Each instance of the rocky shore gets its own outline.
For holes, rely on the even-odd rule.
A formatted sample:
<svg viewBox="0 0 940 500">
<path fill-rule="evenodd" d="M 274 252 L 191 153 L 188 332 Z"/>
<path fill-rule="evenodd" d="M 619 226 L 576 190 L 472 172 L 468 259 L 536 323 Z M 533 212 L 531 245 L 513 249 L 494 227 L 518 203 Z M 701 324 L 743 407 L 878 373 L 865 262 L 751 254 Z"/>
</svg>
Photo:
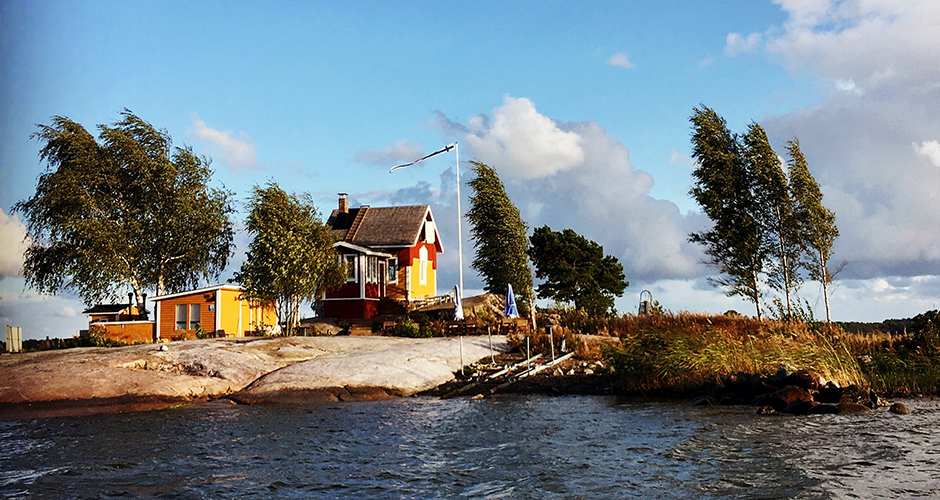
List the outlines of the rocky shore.
<svg viewBox="0 0 940 500">
<path fill-rule="evenodd" d="M 841 387 L 809 370 L 798 370 L 783 366 L 773 376 L 738 374 L 727 376 L 715 387 L 709 389 L 709 394 L 700 396 L 692 400 L 692 405 L 751 405 L 757 407 L 757 413 L 763 415 L 785 414 L 798 415 L 833 414 L 858 414 L 869 413 L 880 407 L 890 407 L 891 412 L 901 414 L 909 413 L 902 403 L 891 404 L 873 391 L 854 385 Z"/>
<path fill-rule="evenodd" d="M 385 337 L 269 337 L 262 338 L 218 339 L 129 346 L 117 348 L 81 348 L 2 356 L 0 360 L 0 419 L 9 419 L 155 409 L 223 397 L 242 403 L 359 400 L 411 395 L 434 388 L 452 379 L 463 363 L 467 365 L 491 354 L 487 337 L 465 337 L 462 342 L 459 338 L 412 339 Z M 498 352 L 509 349 L 504 337 L 493 337 L 493 346 Z"/>
</svg>

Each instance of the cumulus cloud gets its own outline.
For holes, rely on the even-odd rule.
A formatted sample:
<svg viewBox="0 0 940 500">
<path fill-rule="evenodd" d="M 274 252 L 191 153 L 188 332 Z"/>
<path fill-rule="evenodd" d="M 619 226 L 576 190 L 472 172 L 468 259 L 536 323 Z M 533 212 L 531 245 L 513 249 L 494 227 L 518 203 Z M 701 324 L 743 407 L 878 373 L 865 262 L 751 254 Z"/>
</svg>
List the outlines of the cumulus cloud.
<svg viewBox="0 0 940 500">
<path fill-rule="evenodd" d="M 761 34 L 754 32 L 745 37 L 738 33 L 729 33 L 726 38 L 726 43 L 724 53 L 731 58 L 743 53 L 751 53 L 755 51 L 759 48 L 762 38 Z"/>
<path fill-rule="evenodd" d="M 27 238 L 25 225 L 14 215 L 10 218 L 0 207 L 0 241 L 4 242 L 0 247 L 0 281 L 7 277 L 13 277 L 22 276 L 22 269 L 24 258 L 24 253 L 27 248 L 29 243 Z"/>
<path fill-rule="evenodd" d="M 791 69 L 806 69 L 824 78 L 850 80 L 865 89 L 908 82 L 937 81 L 940 74 L 940 11 L 933 0 L 887 1 L 836 0 L 822 1 L 790 0 L 774 0 L 789 15 L 781 33 L 767 42 L 767 49 Z"/>
<path fill-rule="evenodd" d="M 609 58 L 607 61 L 607 64 L 614 67 L 626 68 L 627 69 L 634 68 L 635 64 L 631 62 L 625 54 L 621 53 L 617 53 Z"/>
<path fill-rule="evenodd" d="M 940 167 L 940 142 L 934 140 L 929 141 L 924 141 L 919 144 L 915 142 L 912 145 L 916 153 L 927 158 L 934 166 Z"/>
<path fill-rule="evenodd" d="M 836 244 L 836 259 L 847 259 L 846 279 L 872 279 L 893 276 L 940 276 L 940 203 L 936 202 L 940 181 L 940 142 L 924 137 L 940 137 L 940 57 L 940 10 L 931 1 L 881 2 L 835 1 L 826 2 L 776 1 L 789 16 L 782 29 L 766 46 L 770 55 L 789 68 L 801 68 L 830 81 L 837 92 L 830 93 L 814 105 L 763 121 L 770 136 L 779 142 L 797 135 L 810 166 L 825 194 L 824 203 L 835 211 L 841 235 Z"/>
<path fill-rule="evenodd" d="M 210 144 L 213 150 L 220 154 L 224 162 L 224 166 L 235 173 L 247 170 L 253 170 L 262 168 L 257 164 L 254 141 L 244 132 L 222 131 L 208 126 L 195 112 L 191 116 L 192 120 L 192 126 L 187 132 L 187 137 L 191 140 L 197 140 Z"/>
<path fill-rule="evenodd" d="M 560 123 L 538 112 L 529 99 L 506 97 L 502 106 L 494 110 L 492 117 L 475 117 L 468 126 L 473 132 L 464 139 L 472 148 L 472 157 L 495 168 L 499 173 L 513 201 L 532 228 L 547 225 L 557 230 L 571 228 L 604 246 L 606 252 L 621 259 L 629 280 L 647 280 L 663 278 L 687 278 L 701 275 L 704 271 L 701 251 L 687 242 L 688 231 L 700 229 L 706 221 L 698 216 L 683 216 L 673 202 L 651 198 L 649 193 L 654 179 L 647 173 L 633 168 L 627 148 L 593 121 Z"/>
<path fill-rule="evenodd" d="M 360 151 L 355 154 L 355 161 L 387 167 L 393 166 L 395 163 L 412 161 L 423 156 L 422 145 L 418 142 L 410 142 L 401 140 L 392 145 L 388 145 L 377 151 Z"/>
<path fill-rule="evenodd" d="M 478 116 L 471 119 L 469 125 L 470 132 L 464 139 L 478 156 L 501 167 L 505 173 L 515 177 L 534 179 L 553 175 L 583 163 L 585 154 L 582 148 L 582 137 L 575 132 L 564 130 L 553 120 L 539 113 L 530 99 L 506 96 L 502 105 L 494 110 L 492 118 Z"/>
</svg>

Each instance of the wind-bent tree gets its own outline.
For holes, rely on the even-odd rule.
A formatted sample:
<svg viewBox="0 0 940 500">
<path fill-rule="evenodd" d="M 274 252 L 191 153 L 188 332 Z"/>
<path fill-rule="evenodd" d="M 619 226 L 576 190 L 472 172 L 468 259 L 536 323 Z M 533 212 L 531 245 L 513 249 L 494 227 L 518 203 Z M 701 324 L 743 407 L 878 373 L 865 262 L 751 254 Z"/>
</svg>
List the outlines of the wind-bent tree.
<svg viewBox="0 0 940 500">
<path fill-rule="evenodd" d="M 314 303 L 328 290 L 341 286 L 348 276 L 339 262 L 328 227 L 320 220 L 318 212 L 308 194 L 287 194 L 275 183 L 271 183 L 265 188 L 254 186 L 252 197 L 248 203 L 247 231 L 253 236 L 246 258 L 233 280 L 242 286 L 246 298 L 277 306 L 278 320 L 284 335 L 292 335 L 299 323 L 301 302 Z"/>
<path fill-rule="evenodd" d="M 468 183 L 474 192 L 470 198 L 470 208 L 466 215 L 471 227 L 471 237 L 474 242 L 476 254 L 470 266 L 479 272 L 484 282 L 484 288 L 488 293 L 501 294 L 505 292 L 507 284 L 511 284 L 515 293 L 519 295 L 522 308 L 527 310 L 532 300 L 532 276 L 528 261 L 529 240 L 526 235 L 528 227 L 521 218 L 519 210 L 514 206 L 506 192 L 503 184 L 493 168 L 480 162 L 470 161 L 475 178 Z"/>
<path fill-rule="evenodd" d="M 594 241 L 589 240 L 569 228 L 557 233 L 546 225 L 535 230 L 531 238 L 531 247 L 529 252 L 536 269 L 536 277 L 545 281 L 537 287 L 538 297 L 552 299 L 558 302 L 573 303 L 576 308 L 590 315 L 606 315 L 613 312 L 614 296 L 622 296 L 625 288 L 629 285 L 625 280 L 622 266 L 616 257 L 604 255 L 603 247 Z"/>
<path fill-rule="evenodd" d="M 784 295 L 785 317 L 790 320 L 794 317 L 792 300 L 802 281 L 799 274 L 800 260 L 802 249 L 793 200 L 789 191 L 787 176 L 782 167 L 779 156 L 772 150 L 765 132 L 759 124 L 752 123 L 743 139 L 747 167 L 753 174 L 756 181 L 754 195 L 760 208 L 758 219 L 764 233 L 763 239 L 768 246 L 766 251 L 769 258 L 765 267 L 768 285 Z"/>
<path fill-rule="evenodd" d="M 832 247 L 839 234 L 835 221 L 835 214 L 822 204 L 823 195 L 817 182 L 809 171 L 805 158 L 800 149 L 798 140 L 794 139 L 787 142 L 790 190 L 795 202 L 795 216 L 799 224 L 800 235 L 808 262 L 806 263 L 811 279 L 821 282 L 823 292 L 827 322 L 831 322 L 829 299 L 830 287 L 836 273 L 830 270 L 828 263 L 832 256 Z"/>
<path fill-rule="evenodd" d="M 223 271 L 232 252 L 231 192 L 207 186 L 212 174 L 210 159 L 195 155 L 190 147 L 173 147 L 170 136 L 125 109 L 121 120 L 111 125 L 99 125 L 98 141 L 82 125 L 59 115 L 31 136 L 44 144 L 39 157 L 48 165 L 38 179 L 35 195 L 14 205 L 13 210 L 23 215 L 31 243 L 24 256 L 24 274 L 28 285 L 40 292 L 53 293 L 66 289 L 74 289 L 87 305 L 116 297 L 119 287 L 130 286 L 139 301 L 142 292 L 148 289 L 160 294 L 182 291 L 198 285 L 200 279 L 213 280 Z"/>
<path fill-rule="evenodd" d="M 704 245 L 710 264 L 720 271 L 719 277 L 709 279 L 713 284 L 724 287 L 728 295 L 740 295 L 755 303 L 759 320 L 762 316 L 760 278 L 767 256 L 768 247 L 766 235 L 761 223 L 762 205 L 755 196 L 756 176 L 748 166 L 744 147 L 736 136 L 730 132 L 724 119 L 713 110 L 703 105 L 694 109 L 690 120 L 693 126 L 692 155 L 698 165 L 692 173 L 695 183 L 690 193 L 713 223 L 713 227 L 705 231 L 690 234 L 690 241 Z"/>
</svg>

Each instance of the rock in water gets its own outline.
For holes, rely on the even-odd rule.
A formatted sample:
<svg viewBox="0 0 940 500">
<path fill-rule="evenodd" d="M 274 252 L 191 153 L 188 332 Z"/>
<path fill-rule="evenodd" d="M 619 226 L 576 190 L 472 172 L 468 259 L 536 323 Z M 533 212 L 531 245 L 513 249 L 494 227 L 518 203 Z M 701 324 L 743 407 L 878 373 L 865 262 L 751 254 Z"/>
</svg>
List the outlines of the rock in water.
<svg viewBox="0 0 940 500">
<path fill-rule="evenodd" d="M 760 415 L 775 415 L 779 413 L 773 408 L 774 407 L 769 406 L 762 406 L 757 410 L 757 414 Z"/>
<path fill-rule="evenodd" d="M 838 406 L 838 414 L 861 414 L 870 413 L 873 411 L 866 406 L 862 404 L 854 403 L 840 403 Z"/>
<path fill-rule="evenodd" d="M 889 411 L 894 414 L 905 415 L 912 413 L 903 403 L 895 403 L 890 406 Z"/>
</svg>

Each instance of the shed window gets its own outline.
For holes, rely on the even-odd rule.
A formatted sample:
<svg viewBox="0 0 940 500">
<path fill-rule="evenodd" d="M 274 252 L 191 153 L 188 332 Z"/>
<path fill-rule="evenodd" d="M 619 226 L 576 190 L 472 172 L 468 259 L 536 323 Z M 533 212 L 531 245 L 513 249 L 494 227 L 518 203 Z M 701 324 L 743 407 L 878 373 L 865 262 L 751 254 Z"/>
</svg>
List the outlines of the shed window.
<svg viewBox="0 0 940 500">
<path fill-rule="evenodd" d="M 187 306 L 184 304 L 180 304 L 176 306 L 175 319 L 175 326 L 176 330 L 185 330 L 187 322 Z"/>
<path fill-rule="evenodd" d="M 190 307 L 189 325 L 189 329 L 194 330 L 199 328 L 200 324 L 200 304 L 191 304 Z"/>
</svg>

